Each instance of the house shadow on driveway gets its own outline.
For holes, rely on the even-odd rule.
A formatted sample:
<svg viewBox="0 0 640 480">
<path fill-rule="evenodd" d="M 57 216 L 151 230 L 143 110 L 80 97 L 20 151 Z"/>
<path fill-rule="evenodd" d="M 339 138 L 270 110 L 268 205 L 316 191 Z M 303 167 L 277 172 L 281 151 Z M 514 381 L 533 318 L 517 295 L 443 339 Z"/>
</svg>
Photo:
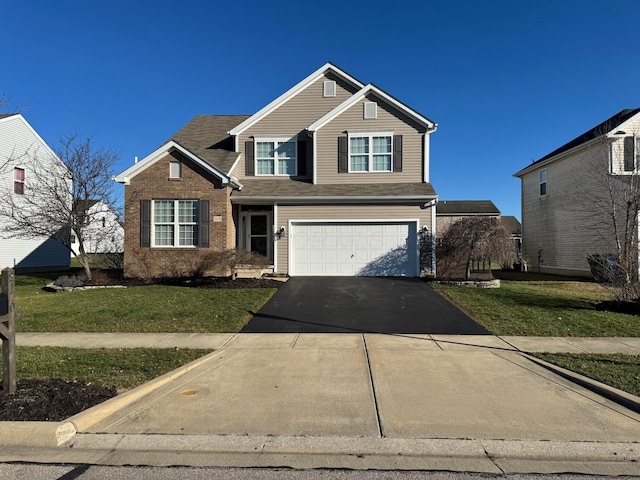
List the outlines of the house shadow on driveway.
<svg viewBox="0 0 640 480">
<path fill-rule="evenodd" d="M 491 335 L 489 331 L 474 321 L 436 292 L 421 279 L 405 277 L 294 277 L 289 279 L 258 312 L 251 312 L 253 317 L 239 333 L 365 333 L 410 334 Z"/>
</svg>

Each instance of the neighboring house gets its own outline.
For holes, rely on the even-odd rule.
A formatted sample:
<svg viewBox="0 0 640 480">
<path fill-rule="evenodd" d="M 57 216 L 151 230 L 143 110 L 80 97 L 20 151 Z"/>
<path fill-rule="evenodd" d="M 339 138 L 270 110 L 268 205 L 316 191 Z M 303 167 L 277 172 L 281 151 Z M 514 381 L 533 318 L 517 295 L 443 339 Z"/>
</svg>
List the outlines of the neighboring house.
<svg viewBox="0 0 640 480">
<path fill-rule="evenodd" d="M 85 253 L 94 254 L 117 253 L 122 253 L 124 249 L 124 229 L 118 217 L 108 205 L 99 200 L 88 200 L 83 208 L 86 208 L 87 215 L 90 219 L 89 223 L 83 230 L 84 245 Z M 76 236 L 72 234 L 71 239 L 71 249 L 74 255 L 79 255 L 79 245 Z"/>
<path fill-rule="evenodd" d="M 615 242 L 616 236 L 612 222 L 612 196 L 628 187 L 637 175 L 640 162 L 640 109 L 625 109 L 513 175 L 521 179 L 522 209 L 522 257 L 528 269 L 545 273 L 566 274 L 590 276 L 590 269 L 587 259 L 590 255 L 609 255 L 616 251 Z M 637 230 L 637 222 L 633 221 L 633 228 Z"/>
<path fill-rule="evenodd" d="M 115 178 L 125 185 L 125 276 L 186 274 L 209 252 L 239 247 L 268 257 L 276 273 L 292 275 L 394 275 L 417 276 L 435 271 L 433 241 L 421 243 L 421 238 L 434 236 L 436 194 L 429 178 L 429 143 L 436 124 L 374 85 L 362 83 L 329 62 L 251 116 L 210 115 L 196 117 L 159 148 Z"/>
<path fill-rule="evenodd" d="M 441 237 L 446 230 L 455 222 L 465 217 L 472 216 L 484 216 L 500 218 L 501 212 L 491 200 L 442 200 L 437 203 L 436 208 L 437 237 Z"/>
<path fill-rule="evenodd" d="M 33 167 L 36 163 L 41 167 L 50 163 L 57 164 L 56 168 L 60 167 L 61 161 L 21 114 L 0 114 L 0 195 L 4 200 L 10 196 L 28 196 L 32 192 L 31 188 L 34 182 Z M 61 231 L 57 238 L 41 237 L 34 238 L 26 233 L 17 238 L 3 231 L 8 221 L 0 216 L 0 268 L 12 267 L 18 272 L 64 270 L 70 267 L 70 251 L 62 242 L 68 241 L 68 234 Z"/>
</svg>

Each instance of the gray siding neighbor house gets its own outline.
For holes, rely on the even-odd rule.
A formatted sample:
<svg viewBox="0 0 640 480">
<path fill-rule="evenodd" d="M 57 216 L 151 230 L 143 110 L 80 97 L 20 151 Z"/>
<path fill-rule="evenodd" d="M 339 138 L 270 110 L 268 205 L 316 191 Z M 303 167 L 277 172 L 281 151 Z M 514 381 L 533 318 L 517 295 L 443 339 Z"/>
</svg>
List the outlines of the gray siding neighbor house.
<svg viewBox="0 0 640 480">
<path fill-rule="evenodd" d="M 115 178 L 125 185 L 125 275 L 188 273 L 200 256 L 224 249 L 241 248 L 265 256 L 275 273 L 289 275 L 327 275 L 416 276 L 435 273 L 434 241 L 420 241 L 435 234 L 435 204 L 438 197 L 430 181 L 429 139 L 437 124 L 374 85 L 361 82 L 329 62 L 252 115 L 198 115 L 159 148 Z M 427 256 L 421 245 L 430 245 Z"/>
</svg>

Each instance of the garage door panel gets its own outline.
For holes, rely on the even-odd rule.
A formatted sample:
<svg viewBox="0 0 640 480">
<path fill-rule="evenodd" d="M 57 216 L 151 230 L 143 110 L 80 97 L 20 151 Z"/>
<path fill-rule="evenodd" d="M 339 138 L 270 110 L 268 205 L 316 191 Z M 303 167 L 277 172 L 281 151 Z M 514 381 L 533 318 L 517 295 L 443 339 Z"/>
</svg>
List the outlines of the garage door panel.
<svg viewBox="0 0 640 480">
<path fill-rule="evenodd" d="M 289 238 L 291 247 L 290 258 L 290 275 L 332 275 L 349 276 L 362 275 L 375 276 L 398 275 L 418 276 L 417 251 L 417 222 L 398 222 L 344 223 L 337 222 L 319 223 L 292 222 Z"/>
</svg>

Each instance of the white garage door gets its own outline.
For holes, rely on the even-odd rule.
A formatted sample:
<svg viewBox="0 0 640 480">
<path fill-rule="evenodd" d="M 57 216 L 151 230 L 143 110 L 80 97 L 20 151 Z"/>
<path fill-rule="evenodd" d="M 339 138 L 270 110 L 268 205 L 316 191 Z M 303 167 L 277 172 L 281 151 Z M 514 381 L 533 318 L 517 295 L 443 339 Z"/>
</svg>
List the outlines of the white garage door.
<svg viewBox="0 0 640 480">
<path fill-rule="evenodd" d="M 297 222 L 292 224 L 289 236 L 290 244 L 290 275 L 295 276 L 419 276 L 417 239 L 417 222 L 335 223 L 315 223 Z"/>
</svg>

